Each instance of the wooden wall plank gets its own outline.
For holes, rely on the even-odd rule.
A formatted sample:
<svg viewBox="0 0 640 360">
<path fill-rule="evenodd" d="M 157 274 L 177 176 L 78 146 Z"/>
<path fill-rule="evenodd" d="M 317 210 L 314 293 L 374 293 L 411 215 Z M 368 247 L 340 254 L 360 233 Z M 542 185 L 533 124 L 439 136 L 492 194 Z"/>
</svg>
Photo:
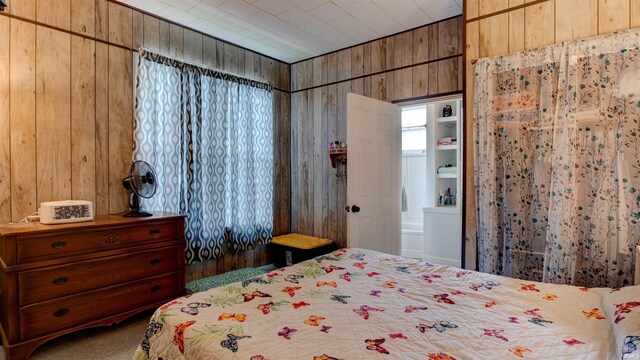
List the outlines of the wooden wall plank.
<svg viewBox="0 0 640 360">
<path fill-rule="evenodd" d="M 209 67 L 213 68 L 217 68 L 217 54 L 216 47 L 217 41 L 213 38 L 205 36 L 203 39 L 203 64 Z M 253 67 L 253 63 L 251 66 Z M 253 75 L 253 73 L 250 74 Z"/>
<path fill-rule="evenodd" d="M 385 39 L 381 39 L 371 42 L 370 46 L 371 54 L 371 73 L 375 73 L 381 71 L 386 70 L 387 66 L 386 61 L 387 57 L 386 56 L 387 47 L 386 46 L 387 41 L 385 37 Z"/>
<path fill-rule="evenodd" d="M 95 28 L 95 32 L 96 38 L 107 41 L 109 38 L 109 2 L 102 0 L 95 0 L 95 19 L 96 23 Z"/>
<path fill-rule="evenodd" d="M 364 74 L 364 48 L 362 44 L 351 49 L 351 76 L 354 77 L 360 76 Z"/>
<path fill-rule="evenodd" d="M 96 164 L 95 160 L 96 154 L 96 130 L 95 115 L 96 111 L 95 100 L 95 42 L 81 37 L 72 36 L 71 43 L 71 102 L 72 106 L 71 119 L 71 133 L 73 137 L 71 144 L 71 177 L 72 181 L 71 192 L 72 199 L 90 200 L 96 205 L 96 181 L 95 174 Z"/>
<path fill-rule="evenodd" d="M 323 84 L 323 74 L 325 80 L 327 77 L 327 66 L 326 68 L 327 60 L 327 56 L 317 57 L 312 59 L 313 63 L 313 84 Z M 324 67 L 322 66 L 324 62 Z"/>
<path fill-rule="evenodd" d="M 144 47 L 150 50 L 155 51 L 160 51 L 160 20 L 154 17 L 145 14 L 143 17 L 143 41 Z"/>
<path fill-rule="evenodd" d="M 277 76 L 276 73 L 276 63 L 274 59 L 262 57 L 261 62 L 261 73 L 262 73 L 261 77 L 262 81 L 266 82 L 270 84 L 275 84 Z"/>
<path fill-rule="evenodd" d="M 36 14 L 36 0 L 23 0 L 21 1 L 12 1 L 6 9 L 7 12 L 15 16 L 31 20 L 35 20 Z"/>
<path fill-rule="evenodd" d="M 527 31 L 525 34 L 525 49 L 532 49 L 555 43 L 555 28 L 554 24 L 555 14 L 555 9 L 554 0 L 550 0 L 542 3 L 532 5 L 525 8 L 525 28 Z"/>
<path fill-rule="evenodd" d="M 290 228 L 291 232 L 298 232 L 299 216 L 298 207 L 299 209 L 299 178 L 298 173 L 300 166 L 298 159 L 298 151 L 299 147 L 298 136 L 298 124 L 299 120 L 298 109 L 301 105 L 299 105 L 302 92 L 291 93 L 291 130 L 290 134 L 291 148 L 290 160 L 291 166 L 291 224 Z"/>
<path fill-rule="evenodd" d="M 640 0 L 630 0 L 630 26 L 631 28 L 638 27 L 640 26 Z"/>
<path fill-rule="evenodd" d="M 297 208 L 298 216 L 298 231 L 307 234 L 311 234 L 310 223 L 310 212 L 312 204 L 309 198 L 310 165 L 308 160 L 309 138 L 309 120 L 308 116 L 309 102 L 309 91 L 302 91 L 298 97 L 297 120 L 297 125 L 298 161 L 297 165 L 298 179 L 298 204 Z"/>
<path fill-rule="evenodd" d="M 4 139 L 0 142 L 0 223 L 6 223 L 11 221 L 11 143 L 10 120 L 10 95 L 9 91 L 10 87 L 10 40 L 0 42 L 0 139 Z M 10 18 L 6 17 L 0 17 L 0 33 L 10 36 L 11 31 Z"/>
<path fill-rule="evenodd" d="M 338 77 L 337 53 L 332 53 L 327 56 L 327 82 L 330 83 L 337 81 Z"/>
<path fill-rule="evenodd" d="M 159 51 L 165 54 L 169 54 L 170 34 L 170 30 L 169 23 L 165 21 L 161 20 L 159 22 Z"/>
<path fill-rule="evenodd" d="M 133 37 L 133 10 L 115 3 L 109 2 L 108 5 L 108 21 L 109 41 L 112 43 L 128 47 L 132 47 Z"/>
<path fill-rule="evenodd" d="M 350 48 L 339 51 L 337 54 L 338 77 L 338 81 L 340 81 L 351 78 L 351 48 Z"/>
<path fill-rule="evenodd" d="M 183 57 L 184 51 L 184 32 L 182 27 L 170 23 L 169 28 L 169 55 L 171 56 L 180 58 Z"/>
<path fill-rule="evenodd" d="M 385 100 L 387 95 L 386 80 L 388 73 L 384 73 L 380 74 L 371 76 L 371 91 L 370 96 L 375 99 L 381 100 Z"/>
<path fill-rule="evenodd" d="M 18 221 L 23 217 L 37 210 L 36 188 L 37 183 L 36 174 L 36 103 L 35 96 L 36 88 L 35 84 L 36 74 L 36 27 L 32 24 L 12 19 L 11 23 L 10 44 L 10 64 L 11 68 L 10 79 L 10 95 L 11 163 L 11 213 L 12 221 Z"/>
<path fill-rule="evenodd" d="M 322 161 L 318 166 L 322 169 L 321 171 L 323 175 L 318 181 L 317 187 L 320 187 L 320 201 L 322 205 L 321 231 L 320 230 L 321 237 L 329 238 L 330 230 L 330 222 L 331 210 L 329 204 L 329 183 L 332 179 L 333 170 L 328 152 L 329 142 L 332 141 L 329 137 L 329 130 L 328 109 L 329 105 L 328 92 L 328 86 L 320 87 L 320 116 L 321 126 L 320 133 L 321 143 L 323 144 Z"/>
<path fill-rule="evenodd" d="M 393 82 L 393 92 L 392 99 L 394 100 L 407 99 L 412 97 L 413 89 L 413 72 L 411 68 L 404 69 L 398 70 L 392 72 Z M 457 74 L 455 74 L 456 78 L 457 80 Z"/>
<path fill-rule="evenodd" d="M 439 24 L 435 23 L 427 26 L 427 32 L 428 40 L 426 43 L 428 47 L 427 52 L 428 50 L 428 60 L 435 60 L 438 58 L 439 50 Z"/>
<path fill-rule="evenodd" d="M 428 73 L 429 65 L 427 64 L 423 64 L 412 68 L 412 96 L 414 97 L 423 96 L 428 94 L 428 90 L 429 72 Z"/>
<path fill-rule="evenodd" d="M 238 48 L 232 45 L 225 43 L 223 49 L 224 53 L 223 64 L 223 70 L 234 73 L 239 73 L 239 53 Z M 244 71 L 244 66 L 242 66 L 242 70 Z"/>
<path fill-rule="evenodd" d="M 458 88 L 458 59 L 454 59 L 444 60 L 437 62 L 437 84 L 437 92 L 442 93 L 455 92 Z"/>
<path fill-rule="evenodd" d="M 556 10 L 556 14 L 569 14 L 575 9 L 580 9 L 580 16 L 557 16 L 555 25 L 556 37 L 556 42 L 560 42 L 594 35 L 598 34 L 598 0 L 563 0 L 555 2 Z M 524 32 L 524 27 L 520 26 L 522 32 Z"/>
<path fill-rule="evenodd" d="M 468 209 L 476 209 L 475 202 L 474 177 L 469 175 L 474 174 L 474 155 L 472 150 L 475 145 L 473 135 L 473 109 L 474 97 L 472 96 L 475 84 L 474 67 L 472 61 L 480 56 L 480 40 L 479 21 L 474 21 L 466 25 L 466 42 L 465 46 L 466 56 L 466 85 L 466 89 L 464 111 L 465 124 L 464 131 L 467 135 L 465 138 L 464 147 L 466 149 L 466 157 L 464 162 L 465 180 L 465 207 Z M 476 211 L 466 211 L 465 215 L 465 224 L 466 232 L 463 236 L 465 237 L 465 262 L 464 267 L 467 269 L 475 269 L 476 259 Z"/>
<path fill-rule="evenodd" d="M 466 9 L 466 14 L 463 14 L 467 20 L 479 16 L 479 1 L 481 0 L 464 0 L 466 6 L 465 11 Z"/>
<path fill-rule="evenodd" d="M 506 54 L 508 51 L 508 14 L 503 14 L 479 20 L 479 56 L 482 57 L 493 56 L 501 54 Z"/>
<path fill-rule="evenodd" d="M 413 62 L 418 63 L 423 62 L 428 60 L 429 51 L 429 47 L 428 43 L 429 39 L 429 32 L 428 27 L 422 27 L 413 31 L 413 44 L 412 48 L 413 52 Z"/>
<path fill-rule="evenodd" d="M 291 198 L 290 194 L 291 184 L 291 106 L 291 95 L 287 93 L 276 91 L 280 111 L 277 120 L 277 125 L 278 133 L 274 140 L 278 142 L 278 147 L 279 151 L 276 155 L 278 159 L 278 165 L 276 169 L 276 202 L 278 210 L 278 214 L 275 218 L 276 225 L 274 229 L 274 235 L 282 235 L 290 232 L 291 206 Z"/>
<path fill-rule="evenodd" d="M 108 123 L 109 143 L 109 207 L 111 213 L 119 213 L 128 209 L 128 195 L 122 185 L 122 179 L 128 175 L 132 157 L 133 105 L 133 94 L 131 90 L 133 81 L 132 74 L 132 52 L 113 46 L 109 46 L 109 69 L 108 73 L 109 89 L 109 119 Z"/>
<path fill-rule="evenodd" d="M 525 9 L 520 9 L 509 12 L 509 23 L 508 44 L 509 48 L 508 50 L 510 53 L 520 51 L 525 49 L 525 33 L 523 24 L 525 20 Z"/>
<path fill-rule="evenodd" d="M 338 195 L 340 178 L 336 177 L 337 169 L 332 168 L 330 164 L 326 164 L 327 183 L 328 193 L 327 199 L 328 203 L 327 218 L 327 237 L 332 240 L 337 240 L 339 235 L 338 219 L 341 215 L 340 210 L 345 209 L 338 206 Z M 328 141 L 346 141 L 346 138 L 343 139 L 339 138 L 338 129 L 339 116 L 338 111 L 338 86 L 334 84 L 326 87 L 327 107 L 327 113 L 322 115 L 327 122 L 327 136 L 326 140 L 328 145 Z"/>
<path fill-rule="evenodd" d="M 95 0 L 71 0 L 71 31 L 72 31 L 90 36 L 95 36 L 96 22 L 96 8 Z"/>
<path fill-rule="evenodd" d="M 144 14 L 138 11 L 133 11 L 132 16 L 132 44 L 133 48 L 137 49 L 144 46 Z"/>
<path fill-rule="evenodd" d="M 37 202 L 64 200 L 71 199 L 71 143 L 70 122 L 71 118 L 70 85 L 70 34 L 38 26 L 36 32 L 36 114 L 37 158 L 36 164 L 37 172 Z"/>
<path fill-rule="evenodd" d="M 311 191 L 312 189 L 313 217 L 313 234 L 322 238 L 326 206 L 323 202 L 323 179 L 328 175 L 324 173 L 325 165 L 325 161 L 329 160 L 327 152 L 328 145 L 328 141 L 322 138 L 323 131 L 322 102 L 322 88 L 316 88 L 311 92 L 312 110 L 312 122 L 311 127 L 312 131 L 311 135 L 312 139 L 310 151 L 312 155 L 312 168 L 313 174 Z M 347 55 L 338 53 L 339 63 L 339 72 L 344 74 L 344 70 L 340 71 L 340 68 L 346 67 L 346 64 L 341 64 L 341 59 L 343 62 Z M 348 56 L 350 64 L 351 55 L 349 52 Z"/>
<path fill-rule="evenodd" d="M 244 75 L 252 79 L 256 79 L 255 58 L 261 56 L 249 51 L 245 51 L 244 58 Z M 284 90 L 288 89 L 290 79 L 289 78 L 289 74 L 288 70 L 285 75 L 285 73 L 281 63 L 280 65 L 279 72 L 280 78 L 279 82 L 278 87 Z M 287 69 L 290 67 L 286 65 Z"/>
<path fill-rule="evenodd" d="M 461 53 L 459 46 L 459 38 L 461 31 L 460 17 L 457 17 L 438 23 L 438 58 L 441 58 Z"/>
<path fill-rule="evenodd" d="M 478 11 L 479 16 L 490 14 L 509 8 L 509 0 L 477 0 L 479 4 Z"/>
<path fill-rule="evenodd" d="M 601 34 L 629 28 L 630 26 L 630 19 L 629 15 L 630 11 L 630 0 L 599 0 L 598 11 L 598 33 Z"/>
<path fill-rule="evenodd" d="M 202 50 L 203 38 L 202 34 L 196 32 L 191 30 L 185 29 L 183 34 L 184 38 L 184 58 L 188 60 L 197 64 L 203 64 L 202 55 Z"/>
<path fill-rule="evenodd" d="M 290 87 L 290 67 L 288 64 L 284 63 L 279 63 L 279 87 L 285 91 L 289 91 Z M 249 60 L 245 59 L 245 68 L 249 65 Z M 251 52 L 246 52 L 245 55 L 247 55 Z"/>
<path fill-rule="evenodd" d="M 346 195 L 347 189 L 347 177 L 343 177 L 337 180 L 337 199 L 336 203 L 337 225 L 337 233 L 336 239 L 339 247 L 347 247 L 347 220 L 345 208 L 347 204 L 347 199 Z M 344 141 L 347 141 L 347 125 L 346 121 L 347 107 L 347 93 L 351 92 L 351 82 L 344 82 L 337 85 L 337 113 L 337 138 Z"/>
<path fill-rule="evenodd" d="M 95 83 L 95 101 L 96 105 L 95 120 L 95 166 L 96 197 L 95 212 L 99 215 L 110 214 L 109 199 L 109 46 L 105 44 L 96 42 Z"/>
<path fill-rule="evenodd" d="M 71 24 L 71 11 L 70 0 L 36 0 L 36 21 L 45 24 L 64 29 L 69 31 Z"/>
<path fill-rule="evenodd" d="M 408 66 L 414 63 L 413 58 L 413 52 L 412 48 L 413 44 L 413 33 L 414 32 L 410 31 L 399 34 L 395 36 L 394 47 L 393 51 L 394 53 L 394 67 L 401 67 Z"/>
</svg>

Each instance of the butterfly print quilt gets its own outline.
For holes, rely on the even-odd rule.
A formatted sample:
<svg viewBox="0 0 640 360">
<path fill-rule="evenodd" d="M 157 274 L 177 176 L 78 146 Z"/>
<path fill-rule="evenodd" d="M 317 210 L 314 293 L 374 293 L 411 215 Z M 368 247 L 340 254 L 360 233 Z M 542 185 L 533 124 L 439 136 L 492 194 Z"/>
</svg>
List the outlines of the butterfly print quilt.
<svg viewBox="0 0 640 360">
<path fill-rule="evenodd" d="M 176 299 L 159 308 L 154 314 L 140 346 L 134 355 L 134 360 L 216 359 L 270 360 L 375 359 L 619 359 L 622 350 L 630 354 L 640 347 L 640 334 L 628 334 L 617 347 L 612 327 L 616 320 L 623 325 L 632 323 L 631 316 L 640 310 L 637 302 L 620 300 L 608 310 L 603 304 L 603 295 L 612 289 L 591 289 L 526 281 L 454 268 L 362 249 L 351 248 L 341 250 L 285 268 L 276 270 L 250 281 L 239 282 Z"/>
</svg>

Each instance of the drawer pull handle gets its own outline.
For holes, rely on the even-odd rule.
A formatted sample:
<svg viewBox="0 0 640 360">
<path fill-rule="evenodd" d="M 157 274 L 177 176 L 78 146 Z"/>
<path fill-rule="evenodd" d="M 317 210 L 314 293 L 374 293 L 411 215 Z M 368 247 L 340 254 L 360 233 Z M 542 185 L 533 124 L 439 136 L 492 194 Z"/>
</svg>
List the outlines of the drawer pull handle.
<svg viewBox="0 0 640 360">
<path fill-rule="evenodd" d="M 156 293 L 162 288 L 160 285 L 155 285 L 157 286 L 153 286 L 151 289 L 151 292 Z"/>
<path fill-rule="evenodd" d="M 68 314 L 69 313 L 69 309 L 67 308 L 61 308 L 54 312 L 53 315 L 54 316 L 59 318 L 64 316 Z"/>
<path fill-rule="evenodd" d="M 161 230 L 157 229 L 153 229 L 149 231 L 149 234 L 152 236 L 156 236 L 160 234 L 161 232 Z"/>
<path fill-rule="evenodd" d="M 51 243 L 51 247 L 55 249 L 57 249 L 64 248 L 68 243 L 65 241 L 58 241 Z"/>
<path fill-rule="evenodd" d="M 150 263 L 150 264 L 155 266 L 156 265 L 160 263 L 161 261 L 161 259 L 157 258 L 155 258 L 151 260 Z"/>
<path fill-rule="evenodd" d="M 60 277 L 55 279 L 51 282 L 55 285 L 62 285 L 68 282 L 69 280 L 69 278 L 67 277 Z"/>
</svg>

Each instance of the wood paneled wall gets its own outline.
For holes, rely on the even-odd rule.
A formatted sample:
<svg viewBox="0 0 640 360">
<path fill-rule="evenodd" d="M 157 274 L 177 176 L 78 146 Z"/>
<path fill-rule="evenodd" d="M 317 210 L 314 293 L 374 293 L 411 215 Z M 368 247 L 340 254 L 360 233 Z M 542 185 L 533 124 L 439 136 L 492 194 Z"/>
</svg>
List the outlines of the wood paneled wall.
<svg viewBox="0 0 640 360">
<path fill-rule="evenodd" d="M 335 140 L 346 141 L 346 93 L 351 92 L 390 102 L 401 102 L 408 99 L 460 92 L 462 88 L 462 51 L 461 18 L 456 17 L 447 20 L 329 54 L 292 64 L 291 133 L 291 201 L 292 211 L 291 228 L 293 232 L 329 238 L 346 247 L 346 182 L 337 178 L 328 156 L 328 142 Z"/>
<path fill-rule="evenodd" d="M 491 57 L 561 42 L 640 26 L 640 1 L 636 0 L 464 0 L 465 26 L 465 102 L 466 134 L 466 156 L 465 171 L 467 175 L 465 188 L 466 200 L 466 268 L 475 268 L 476 256 L 476 222 L 474 170 L 474 152 L 472 119 L 473 111 L 474 70 L 472 60 L 484 57 Z"/>
<path fill-rule="evenodd" d="M 0 13 L 0 31 L 8 38 L 0 43 L 0 184 L 0 223 L 15 221 L 37 210 L 39 202 L 68 199 L 86 199 L 94 202 L 96 214 L 120 213 L 128 209 L 128 197 L 120 182 L 128 172 L 132 155 L 132 143 L 136 49 L 141 46 L 233 73 L 273 84 L 278 90 L 274 91 L 275 198 L 274 202 L 275 234 L 289 233 L 290 223 L 290 65 L 221 41 L 108 0 L 20 0 L 10 2 L 6 12 Z M 190 267 L 187 278 L 192 279 L 238 267 L 266 264 L 268 260 L 265 249 L 261 248 Z"/>
</svg>

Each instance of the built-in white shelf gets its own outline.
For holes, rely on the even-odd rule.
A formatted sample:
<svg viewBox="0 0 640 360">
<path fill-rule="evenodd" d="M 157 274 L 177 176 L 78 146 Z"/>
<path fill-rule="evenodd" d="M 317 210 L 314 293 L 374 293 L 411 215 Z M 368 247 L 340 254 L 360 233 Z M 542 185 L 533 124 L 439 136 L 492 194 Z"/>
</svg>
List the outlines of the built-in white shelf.
<svg viewBox="0 0 640 360">
<path fill-rule="evenodd" d="M 441 117 L 437 118 L 437 122 L 440 123 L 457 123 L 459 119 L 458 116 L 452 116 L 448 117 Z"/>
<path fill-rule="evenodd" d="M 423 234 L 424 238 L 423 259 L 430 262 L 461 267 L 462 223 L 462 207 L 463 191 L 462 176 L 463 166 L 462 162 L 463 144 L 462 137 L 464 128 L 461 95 L 433 100 L 427 104 L 427 173 L 428 182 L 427 191 L 427 206 L 423 207 L 424 227 Z M 438 145 L 437 140 L 446 138 L 456 139 L 456 143 L 451 145 Z M 438 169 L 449 165 L 456 167 L 454 172 L 438 173 Z M 452 116 L 442 117 L 443 111 L 446 106 L 451 106 Z M 444 197 L 442 202 L 438 201 L 443 192 L 450 192 L 456 198 Z"/>
<path fill-rule="evenodd" d="M 439 145 L 437 146 L 437 150 L 456 150 L 458 149 L 458 145 L 456 144 L 452 144 L 454 145 Z"/>
</svg>

